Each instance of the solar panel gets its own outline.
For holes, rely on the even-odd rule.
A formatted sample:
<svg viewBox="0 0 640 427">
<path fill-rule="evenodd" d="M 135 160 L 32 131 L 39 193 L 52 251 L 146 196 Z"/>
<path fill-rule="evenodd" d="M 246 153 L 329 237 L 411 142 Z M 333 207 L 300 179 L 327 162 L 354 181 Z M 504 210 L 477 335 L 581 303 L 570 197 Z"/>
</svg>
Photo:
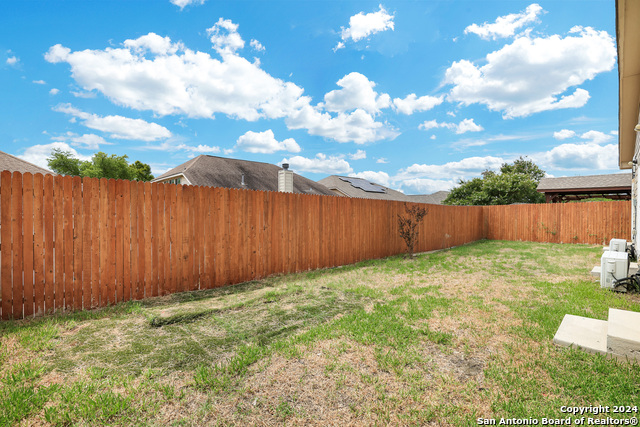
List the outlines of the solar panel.
<svg viewBox="0 0 640 427">
<path fill-rule="evenodd" d="M 353 187 L 362 189 L 363 191 L 377 193 L 386 193 L 385 188 L 381 186 L 360 178 L 354 178 L 340 177 L 340 179 L 346 182 L 349 182 Z"/>
</svg>

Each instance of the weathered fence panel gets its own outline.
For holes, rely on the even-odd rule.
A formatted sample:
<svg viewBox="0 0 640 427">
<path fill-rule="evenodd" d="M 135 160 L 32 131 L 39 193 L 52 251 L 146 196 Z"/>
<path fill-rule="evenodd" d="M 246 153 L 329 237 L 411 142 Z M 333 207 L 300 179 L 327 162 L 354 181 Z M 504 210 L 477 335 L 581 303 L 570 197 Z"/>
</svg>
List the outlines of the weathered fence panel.
<svg viewBox="0 0 640 427">
<path fill-rule="evenodd" d="M 562 243 L 606 244 L 613 238 L 629 239 L 631 234 L 631 201 L 614 201 L 610 202 L 561 203 L 553 204 L 532 204 L 497 206 L 482 206 L 485 226 L 485 238 L 492 240 L 501 240 Z"/>
</svg>

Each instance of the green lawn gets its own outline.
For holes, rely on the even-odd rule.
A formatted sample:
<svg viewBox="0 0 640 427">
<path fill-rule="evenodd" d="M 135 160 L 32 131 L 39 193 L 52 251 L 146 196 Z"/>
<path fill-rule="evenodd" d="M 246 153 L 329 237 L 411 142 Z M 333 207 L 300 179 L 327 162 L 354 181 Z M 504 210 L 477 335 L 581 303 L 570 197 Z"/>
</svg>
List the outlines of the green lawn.
<svg viewBox="0 0 640 427">
<path fill-rule="evenodd" d="M 450 250 L 421 255 L 411 260 L 395 257 L 343 267 L 277 277 L 213 290 L 180 294 L 102 309 L 29 321 L 0 323 L 0 425 L 283 425 L 393 424 L 398 425 L 476 425 L 476 418 L 567 418 L 560 406 L 637 405 L 640 400 L 640 366 L 554 346 L 551 341 L 565 313 L 606 319 L 609 307 L 640 311 L 639 296 L 618 294 L 601 289 L 588 273 L 599 261 L 601 247 L 495 241 L 483 241 Z M 597 415 L 629 418 L 613 413 Z"/>
</svg>

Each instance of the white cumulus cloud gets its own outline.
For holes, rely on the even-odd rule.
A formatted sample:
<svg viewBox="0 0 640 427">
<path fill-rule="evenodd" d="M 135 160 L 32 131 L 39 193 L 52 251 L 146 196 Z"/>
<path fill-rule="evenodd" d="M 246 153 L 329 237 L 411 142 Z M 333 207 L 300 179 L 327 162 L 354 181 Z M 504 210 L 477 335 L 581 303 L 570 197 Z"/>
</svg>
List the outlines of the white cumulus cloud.
<svg viewBox="0 0 640 427">
<path fill-rule="evenodd" d="M 198 154 L 213 154 L 218 153 L 222 150 L 217 146 L 210 146 L 202 144 L 195 146 L 189 145 L 175 141 L 169 140 L 157 145 L 148 145 L 144 147 L 144 149 L 153 150 L 163 151 L 168 152 L 185 151 L 193 155 Z"/>
<path fill-rule="evenodd" d="M 291 168 L 295 171 L 318 173 L 325 173 L 331 175 L 352 173 L 353 171 L 348 162 L 341 156 L 327 156 L 322 153 L 318 153 L 315 158 L 307 158 L 300 156 L 294 156 L 288 159 L 283 159 L 280 163 L 289 163 Z"/>
<path fill-rule="evenodd" d="M 78 158 L 83 161 L 91 160 L 91 156 L 82 155 L 75 150 L 75 149 L 65 142 L 51 142 L 53 143 L 36 145 L 26 148 L 23 154 L 16 157 L 21 158 L 38 166 L 48 169 L 47 160 L 51 155 L 52 149 L 59 149 L 68 152 L 70 152 L 73 157 Z"/>
<path fill-rule="evenodd" d="M 590 130 L 579 135 L 580 138 L 589 142 L 596 144 L 602 144 L 613 141 L 617 135 L 617 131 L 613 131 L 607 134 L 603 132 L 594 130 Z M 575 131 L 564 129 L 560 130 L 562 131 L 554 132 L 553 137 L 558 140 L 563 140 L 579 136 Z"/>
<path fill-rule="evenodd" d="M 475 123 L 473 119 L 464 119 L 456 125 L 455 130 L 456 134 L 462 134 L 468 132 L 478 132 L 484 130 L 482 126 Z"/>
<path fill-rule="evenodd" d="M 597 31 L 592 28 L 574 27 L 566 37 L 556 35 L 541 37 L 522 36 L 499 50 L 488 54 L 484 65 L 477 65 L 467 60 L 456 61 L 446 70 L 444 83 L 453 85 L 448 97 L 450 101 L 468 105 L 477 103 L 486 105 L 490 110 L 502 112 L 504 118 L 523 117 L 539 112 L 564 108 L 577 108 L 585 105 L 589 98 L 589 92 L 581 88 L 570 89 L 594 78 L 599 73 L 612 70 L 615 64 L 616 54 L 614 39 L 605 31 Z"/>
<path fill-rule="evenodd" d="M 52 137 L 51 139 L 58 142 L 69 143 L 73 146 L 79 147 L 79 148 L 97 151 L 101 145 L 112 145 L 100 136 L 93 134 L 87 134 L 79 135 L 72 132 L 68 132 L 62 135 Z"/>
<path fill-rule="evenodd" d="M 576 136 L 576 132 L 571 130 L 566 129 L 562 129 L 562 130 L 555 132 L 554 131 L 553 137 L 558 140 L 562 140 L 574 137 Z"/>
<path fill-rule="evenodd" d="M 402 187 L 407 187 L 411 193 L 420 194 L 431 194 L 440 191 L 447 191 L 458 185 L 457 181 L 453 180 L 442 179 L 416 178 L 412 178 L 410 179 L 406 179 L 399 182 Z"/>
<path fill-rule="evenodd" d="M 381 109 L 390 107 L 390 97 L 387 93 L 379 94 L 373 89 L 377 84 L 371 81 L 365 76 L 357 72 L 351 72 L 336 82 L 342 88 L 328 92 L 324 97 L 325 103 L 321 104 L 326 110 L 334 112 L 344 112 L 357 109 L 361 109 L 370 114 L 374 114 L 379 113 Z"/>
<path fill-rule="evenodd" d="M 169 37 L 163 37 L 152 32 L 143 36 L 142 36 L 137 39 L 128 39 L 122 44 L 131 51 L 137 54 L 143 54 L 147 51 L 157 55 L 172 55 L 184 47 L 179 43 L 173 43 Z"/>
<path fill-rule="evenodd" d="M 400 170 L 396 176 L 396 179 L 406 180 L 416 178 L 441 179 L 455 180 L 478 176 L 485 170 L 498 170 L 505 161 L 502 157 L 487 156 L 485 157 L 471 157 L 460 160 L 461 161 L 449 162 L 441 165 L 415 164 Z"/>
<path fill-rule="evenodd" d="M 389 107 L 391 102 L 389 95 L 374 91 L 375 84 L 359 73 L 350 73 L 338 81 L 339 89 L 327 93 L 323 101 L 313 106 L 310 97 L 303 95 L 304 90 L 295 84 L 274 77 L 260 68 L 259 61 L 250 62 L 236 52 L 245 44 L 237 31 L 238 25 L 222 18 L 207 31 L 219 58 L 213 57 L 208 53 L 190 50 L 182 42 L 177 43 L 153 33 L 125 41 L 121 47 L 108 47 L 103 50 L 90 50 L 74 51 L 59 44 L 51 46 L 44 59 L 52 63 L 68 63 L 73 78 L 85 93 L 101 93 L 117 105 L 138 110 L 152 111 L 156 116 L 183 115 L 190 117 L 214 119 L 217 113 L 231 118 L 252 121 L 264 118 L 271 119 L 283 118 L 289 129 L 306 129 L 308 133 L 340 142 L 354 142 L 358 144 L 394 138 L 399 134 L 391 125 L 374 119 L 381 109 Z"/>
<path fill-rule="evenodd" d="M 202 5 L 207 0 L 170 0 L 171 3 L 179 7 L 180 7 L 181 10 L 190 5 Z"/>
<path fill-rule="evenodd" d="M 361 172 L 349 174 L 349 176 L 361 178 L 365 179 L 369 181 L 389 188 L 392 184 L 391 178 L 386 172 L 380 171 L 377 172 L 373 171 L 365 171 Z"/>
<path fill-rule="evenodd" d="M 232 55 L 238 50 L 243 48 L 245 43 L 237 31 L 238 25 L 227 19 L 219 18 L 218 22 L 213 27 L 206 29 L 215 50 L 222 55 L 231 53 Z"/>
<path fill-rule="evenodd" d="M 402 99 L 400 98 L 396 98 L 392 101 L 396 111 L 409 116 L 415 112 L 425 111 L 429 110 L 442 103 L 444 99 L 444 96 L 435 97 L 433 96 L 426 96 L 418 97 L 413 93 Z"/>
<path fill-rule="evenodd" d="M 511 14 L 504 16 L 498 17 L 494 23 L 473 24 L 464 29 L 464 34 L 473 33 L 486 40 L 491 39 L 495 40 L 499 38 L 503 38 L 513 36 L 517 30 L 528 24 L 536 21 L 538 16 L 544 11 L 541 6 L 534 3 L 529 6 L 523 11 L 517 14 Z"/>
<path fill-rule="evenodd" d="M 258 65 L 232 53 L 240 43 L 232 37 L 226 40 L 227 35 L 212 32 L 211 36 L 216 46 L 222 53 L 222 60 L 213 58 L 207 53 L 188 50 L 180 43 L 167 43 L 151 34 L 132 40 L 125 41 L 123 48 L 107 48 L 103 50 L 86 50 L 73 52 L 60 44 L 51 47 L 45 56 L 46 60 L 53 63 L 67 62 L 70 66 L 73 79 L 86 91 L 99 91 L 118 105 L 140 110 L 149 110 L 160 116 L 180 114 L 195 118 L 214 118 L 217 112 L 231 117 L 253 121 L 263 117 L 272 118 L 283 117 L 298 104 L 306 101 L 301 98 L 303 90 L 294 84 L 277 79 L 262 70 Z M 236 25 L 224 20 L 214 26 L 220 33 Z"/>
<path fill-rule="evenodd" d="M 586 143 L 570 143 L 562 144 L 546 152 L 533 154 L 529 157 L 544 169 L 575 170 L 587 170 L 591 171 L 606 170 L 618 170 L 618 148 L 616 144 L 601 145 L 593 142 Z"/>
<path fill-rule="evenodd" d="M 468 132 L 478 132 L 484 130 L 482 126 L 475 123 L 473 119 L 464 119 L 457 124 L 453 123 L 443 122 L 438 122 L 435 120 L 426 121 L 419 125 L 419 129 L 424 130 L 429 130 L 435 128 L 446 128 L 455 131 L 456 134 L 462 134 Z"/>
<path fill-rule="evenodd" d="M 580 137 L 593 143 L 597 144 L 601 144 L 612 141 L 615 139 L 614 135 L 608 134 L 599 131 L 591 130 L 590 131 L 583 133 Z"/>
<path fill-rule="evenodd" d="M 356 153 L 349 154 L 349 158 L 352 160 L 357 160 L 366 159 L 366 153 L 364 150 L 360 150 L 360 149 L 356 151 Z"/>
<path fill-rule="evenodd" d="M 82 120 L 84 125 L 92 129 L 98 130 L 110 134 L 110 138 L 149 141 L 153 141 L 171 137 L 171 132 L 166 128 L 155 123 L 147 122 L 141 119 L 132 119 L 117 115 L 107 116 L 101 116 L 84 112 L 68 104 L 62 104 L 54 108 L 55 111 L 71 115 Z"/>
<path fill-rule="evenodd" d="M 388 30 L 394 30 L 394 16 L 387 12 L 382 5 L 379 5 L 379 11 L 368 13 L 361 12 L 350 17 L 348 28 L 342 27 L 341 32 L 342 41 L 334 48 L 334 51 L 344 47 L 344 42 L 350 40 L 354 42 L 364 39 L 376 33 Z"/>
<path fill-rule="evenodd" d="M 290 130 L 304 128 L 312 135 L 316 135 L 342 142 L 353 142 L 357 144 L 363 144 L 384 139 L 394 139 L 399 133 L 386 124 L 376 121 L 372 115 L 361 109 L 357 109 L 350 113 L 339 113 L 335 116 L 308 105 L 292 113 L 285 121 Z"/>
<path fill-rule="evenodd" d="M 294 153 L 297 153 L 301 151 L 300 147 L 293 138 L 288 138 L 282 141 L 277 141 L 272 130 L 270 129 L 263 132 L 258 132 L 248 131 L 237 139 L 237 147 L 242 150 L 247 152 L 271 154 L 277 151 L 286 151 Z"/>
<path fill-rule="evenodd" d="M 264 51 L 265 49 L 265 48 L 258 40 L 254 39 L 253 39 L 250 41 L 250 45 L 254 50 L 259 51 Z"/>
</svg>

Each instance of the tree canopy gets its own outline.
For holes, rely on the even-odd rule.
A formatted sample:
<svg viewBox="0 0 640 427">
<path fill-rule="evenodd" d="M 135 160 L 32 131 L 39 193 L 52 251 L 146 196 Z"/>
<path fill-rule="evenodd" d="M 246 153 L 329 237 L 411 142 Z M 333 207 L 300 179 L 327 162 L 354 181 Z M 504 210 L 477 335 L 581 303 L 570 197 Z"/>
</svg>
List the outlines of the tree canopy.
<svg viewBox="0 0 640 427">
<path fill-rule="evenodd" d="M 83 161 L 74 157 L 72 153 L 58 149 L 53 149 L 51 155 L 47 160 L 48 167 L 53 171 L 59 174 L 65 175 L 97 178 L 120 179 L 143 181 L 149 181 L 154 178 L 149 165 L 139 161 L 129 164 L 127 155 L 118 156 L 113 154 L 109 155 L 103 152 L 99 152 L 93 155 L 91 160 Z"/>
<path fill-rule="evenodd" d="M 536 165 L 532 160 L 521 157 L 512 163 L 504 163 L 498 172 L 488 170 L 483 172 L 481 177 L 474 178 L 470 180 L 460 180 L 458 187 L 454 188 L 442 203 L 449 205 L 504 205 L 516 203 L 543 203 L 545 199 L 542 193 L 537 192 L 538 183 L 546 173 Z"/>
</svg>

